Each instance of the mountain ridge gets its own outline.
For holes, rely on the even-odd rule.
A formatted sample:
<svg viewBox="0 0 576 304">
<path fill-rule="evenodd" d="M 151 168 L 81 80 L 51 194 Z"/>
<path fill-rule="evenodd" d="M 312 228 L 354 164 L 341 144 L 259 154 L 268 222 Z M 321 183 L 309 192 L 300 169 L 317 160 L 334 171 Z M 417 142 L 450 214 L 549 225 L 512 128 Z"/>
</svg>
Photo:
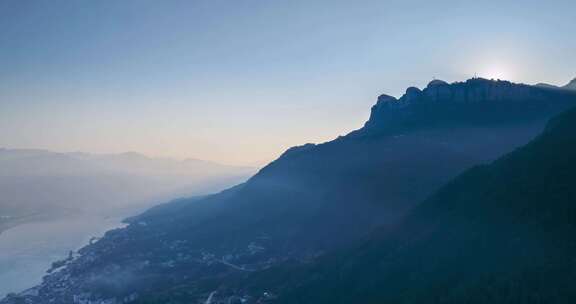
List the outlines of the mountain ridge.
<svg viewBox="0 0 576 304">
<path fill-rule="evenodd" d="M 566 84 L 562 86 L 550 85 L 552 84 L 544 83 L 539 83 L 535 85 L 537 87 L 551 89 L 552 89 L 572 90 L 572 91 L 576 90 L 576 77 L 569 82 Z"/>
<path fill-rule="evenodd" d="M 576 186 L 576 107 L 551 119 L 543 132 L 528 144 L 505 155 L 490 164 L 475 166 L 455 178 L 418 206 L 396 227 L 391 230 L 377 232 L 366 242 L 351 251 L 324 261 L 305 270 L 300 269 L 285 286 L 293 287 L 280 297 L 279 303 L 349 303 L 354 300 L 363 303 L 428 303 L 432 302 L 451 303 L 570 303 L 576 298 L 576 294 L 569 284 L 576 275 L 572 260 L 575 250 L 572 236 L 576 228 L 570 214 L 575 213 Z M 282 274 L 267 274 L 268 279 Z"/>
<path fill-rule="evenodd" d="M 202 194 L 239 182 L 253 173 L 253 169 L 242 167 L 232 167 L 204 161 L 182 161 L 165 158 L 151 158 L 141 154 L 129 153 L 117 154 L 65 153 L 36 149 L 14 149 L 0 148 L 0 191 L 3 195 L 0 199 L 0 214 L 3 218 L 0 222 L 4 223 L 4 218 L 8 219 L 26 217 L 40 213 L 57 214 L 63 212 L 66 217 L 71 209 L 81 213 L 89 210 L 93 212 L 111 212 L 121 208 L 143 208 L 150 205 L 152 201 L 169 198 L 173 195 Z"/>
<path fill-rule="evenodd" d="M 360 129 L 326 143 L 305 145 L 289 149 L 280 157 L 263 168 L 245 183 L 220 193 L 200 199 L 181 200 L 133 218 L 128 228 L 110 232 L 102 240 L 82 249 L 80 256 L 61 271 L 49 275 L 37 289 L 38 296 L 29 298 L 34 304 L 49 300 L 68 304 L 74 297 L 93 301 L 120 299 L 135 294 L 140 297 L 172 296 L 159 302 L 175 301 L 172 291 L 183 286 L 190 287 L 183 302 L 201 302 L 213 292 L 209 287 L 197 287 L 208 282 L 227 282 L 223 279 L 264 270 L 290 261 L 297 264 L 305 263 L 334 250 L 347 246 L 364 237 L 377 227 L 394 223 L 414 206 L 446 182 L 470 166 L 489 161 L 527 142 L 540 131 L 547 119 L 554 114 L 576 104 L 576 94 L 561 90 L 550 90 L 487 80 L 475 81 L 449 85 L 437 81 L 420 94 L 414 89 L 407 90 L 408 105 L 400 108 L 374 105 L 368 124 Z M 508 93 L 498 94 L 498 89 L 517 90 L 529 98 L 506 98 Z M 119 284 L 109 285 L 109 277 L 128 276 Z M 462 88 L 471 95 L 455 94 Z"/>
<path fill-rule="evenodd" d="M 409 130 L 414 130 L 426 125 L 419 125 L 413 120 L 423 118 L 412 112 L 430 110 L 425 107 L 439 101 L 449 106 L 455 106 L 478 103 L 489 107 L 480 110 L 485 111 L 489 110 L 492 102 L 523 102 L 541 99 L 547 95 L 553 96 L 545 98 L 553 99 L 555 95 L 572 95 L 576 93 L 570 92 L 557 92 L 548 88 L 501 80 L 492 80 L 481 78 L 472 78 L 465 81 L 449 83 L 438 79 L 431 80 L 423 90 L 416 87 L 408 87 L 403 95 L 399 98 L 385 94 L 379 95 L 376 103 L 371 108 L 370 114 L 368 119 L 361 128 L 350 132 L 333 140 L 318 144 L 310 143 L 289 148 L 281 156 L 312 149 L 316 146 L 327 144 L 336 141 L 359 137 L 389 135 L 399 131 L 399 127 Z M 524 119 L 531 120 L 530 115 L 537 116 L 542 114 L 537 113 L 528 113 Z M 507 117 L 500 117 L 500 122 L 505 123 Z M 451 116 L 447 119 L 457 119 L 458 117 Z M 394 124 L 400 124 L 396 130 Z M 502 104 L 492 104 L 494 107 Z M 437 103 L 432 106 L 441 106 Z M 555 107 L 552 103 L 549 107 Z M 576 83 L 576 78 L 572 82 Z"/>
<path fill-rule="evenodd" d="M 564 86 L 563 87 L 563 88 L 572 90 L 576 90 L 576 78 L 575 78 L 569 82 L 569 83 Z"/>
<path fill-rule="evenodd" d="M 232 165 L 225 163 L 221 163 L 216 161 L 200 159 L 201 158 L 189 158 L 180 159 L 168 157 L 151 156 L 146 154 L 134 151 L 129 151 L 117 153 L 96 153 L 76 151 L 72 152 L 59 152 L 46 149 L 16 148 L 0 147 L 0 153 L 22 154 L 37 155 L 45 154 L 56 155 L 60 155 L 73 157 L 90 158 L 119 158 L 121 157 L 137 159 L 157 160 L 171 161 L 185 163 L 191 163 L 195 162 L 235 168 L 253 169 L 249 166 L 237 165 Z"/>
</svg>

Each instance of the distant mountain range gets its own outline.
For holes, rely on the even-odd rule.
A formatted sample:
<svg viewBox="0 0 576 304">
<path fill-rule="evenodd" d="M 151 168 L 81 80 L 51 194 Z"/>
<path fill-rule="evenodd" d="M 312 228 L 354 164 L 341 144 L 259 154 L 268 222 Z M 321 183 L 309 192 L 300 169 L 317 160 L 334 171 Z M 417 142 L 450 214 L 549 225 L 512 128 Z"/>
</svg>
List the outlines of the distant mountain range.
<svg viewBox="0 0 576 304">
<path fill-rule="evenodd" d="M 380 281 L 378 277 L 389 278 L 397 274 L 395 264 L 387 264 L 387 256 L 403 258 L 393 252 L 415 245 L 411 255 L 431 250 L 432 258 L 443 253 L 419 244 L 419 214 L 428 221 L 422 231 L 431 233 L 436 226 L 456 229 L 445 241 L 446 245 L 466 238 L 467 229 L 486 229 L 487 225 L 457 224 L 459 218 L 435 216 L 444 212 L 437 196 L 448 191 L 441 187 L 470 167 L 488 162 L 527 143 L 540 132 L 550 117 L 576 105 L 576 92 L 476 78 L 451 84 L 436 80 L 423 89 L 409 88 L 400 99 L 382 94 L 371 111 L 370 118 L 363 127 L 333 141 L 317 145 L 309 144 L 290 149 L 243 184 L 204 198 L 179 200 L 159 206 L 131 219 L 127 228 L 110 232 L 101 240 L 82 249 L 79 256 L 66 262 L 66 267 L 46 277 L 40 286 L 3 303 L 11 303 L 23 297 L 30 303 L 72 303 L 84 301 L 107 301 L 114 303 L 257 303 L 269 302 L 304 303 L 349 303 L 381 303 L 380 299 L 419 300 L 420 294 L 399 293 L 393 280 Z M 393 233 L 413 217 L 415 234 L 409 239 L 396 238 L 386 241 L 387 233 Z M 419 273 L 400 273 L 402 281 L 397 284 L 402 288 L 412 280 L 423 286 L 432 282 L 418 279 Z M 505 191 L 496 174 L 477 177 L 479 181 L 494 183 L 495 190 Z M 471 186 L 470 191 L 479 195 L 471 208 L 490 198 L 490 194 Z M 386 299 L 379 292 L 379 284 L 390 284 L 384 288 L 396 291 Z M 376 261 L 369 265 L 353 257 L 365 255 Z M 423 270 L 437 271 L 442 260 L 430 260 L 435 263 Z M 490 207 L 483 221 L 488 222 L 496 207 Z M 458 200 L 445 209 L 458 211 Z M 356 251 L 351 250 L 367 239 L 368 243 Z M 495 225 L 506 223 L 500 218 L 494 218 Z M 406 262 L 420 261 L 408 255 Z M 503 234 L 499 240 L 508 240 L 509 234 Z M 454 247 L 456 256 L 464 248 Z M 480 245 L 490 240 L 478 239 Z M 433 244 L 442 245 L 443 238 Z"/>
<path fill-rule="evenodd" d="M 183 161 L 160 158 L 151 158 L 134 152 L 119 154 L 59 153 L 44 150 L 0 149 L 0 216 L 0 228 L 8 222 L 16 223 L 30 217 L 65 214 L 70 212 L 85 211 L 105 213 L 115 209 L 149 206 L 160 199 L 165 200 L 183 195 L 206 194 L 240 182 L 255 171 L 251 168 L 227 166 L 205 161 L 192 159 Z"/>
<path fill-rule="evenodd" d="M 563 86 L 558 86 L 552 85 L 545 83 L 540 83 L 536 84 L 536 86 L 544 88 L 557 89 L 576 90 L 576 78 L 572 80 L 567 84 Z"/>
</svg>

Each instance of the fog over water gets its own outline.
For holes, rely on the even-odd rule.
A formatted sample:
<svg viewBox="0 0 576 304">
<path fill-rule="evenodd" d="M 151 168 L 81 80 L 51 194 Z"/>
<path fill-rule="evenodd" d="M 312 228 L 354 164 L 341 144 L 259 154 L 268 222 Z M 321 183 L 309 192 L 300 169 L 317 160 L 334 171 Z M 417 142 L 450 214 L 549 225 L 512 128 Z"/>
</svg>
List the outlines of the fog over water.
<svg viewBox="0 0 576 304">
<path fill-rule="evenodd" d="M 137 214 L 149 207 L 175 198 L 216 192 L 241 182 L 251 174 L 253 168 L 229 166 L 195 159 L 179 160 L 149 157 L 135 152 L 116 154 L 62 153 L 42 150 L 0 149 L 0 298 L 8 292 L 19 292 L 37 284 L 53 262 L 66 257 L 70 250 L 75 250 L 88 243 L 91 237 L 102 235 L 105 231 L 120 226 L 122 218 Z"/>
<path fill-rule="evenodd" d="M 19 292 L 40 283 L 43 276 L 54 261 L 66 258 L 71 250 L 76 250 L 89 243 L 90 238 L 102 236 L 108 230 L 123 226 L 121 216 L 107 216 L 83 214 L 79 215 L 75 214 L 68 217 L 23 224 L 0 233 L 0 298 L 11 292 Z"/>
</svg>

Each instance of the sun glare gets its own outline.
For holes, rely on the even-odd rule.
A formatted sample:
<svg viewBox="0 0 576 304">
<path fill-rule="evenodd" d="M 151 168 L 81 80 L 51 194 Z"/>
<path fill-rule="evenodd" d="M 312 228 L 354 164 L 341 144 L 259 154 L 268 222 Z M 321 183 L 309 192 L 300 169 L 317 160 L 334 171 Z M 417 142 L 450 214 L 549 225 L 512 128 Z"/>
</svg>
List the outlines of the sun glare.
<svg viewBox="0 0 576 304">
<path fill-rule="evenodd" d="M 478 76 L 483 78 L 492 79 L 511 80 L 512 76 L 511 70 L 507 67 L 502 65 L 490 65 L 488 66 L 487 66 L 478 73 Z"/>
</svg>

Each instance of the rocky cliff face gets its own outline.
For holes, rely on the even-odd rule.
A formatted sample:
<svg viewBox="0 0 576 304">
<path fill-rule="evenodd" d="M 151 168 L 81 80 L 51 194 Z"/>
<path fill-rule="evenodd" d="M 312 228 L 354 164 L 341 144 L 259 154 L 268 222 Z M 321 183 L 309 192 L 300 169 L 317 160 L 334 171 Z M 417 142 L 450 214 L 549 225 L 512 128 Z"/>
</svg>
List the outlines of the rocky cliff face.
<svg viewBox="0 0 576 304">
<path fill-rule="evenodd" d="M 448 125 L 457 121 L 471 124 L 489 121 L 506 123 L 512 116 L 516 119 L 533 120 L 541 115 L 540 111 L 553 112 L 562 107 L 566 93 L 540 87 L 512 83 L 508 81 L 497 81 L 478 78 L 474 78 L 466 81 L 449 84 L 440 80 L 435 80 L 429 83 L 423 90 L 413 87 L 408 88 L 403 96 L 398 99 L 387 95 L 382 95 L 378 98 L 378 102 L 372 107 L 370 117 L 360 134 L 378 134 L 384 132 L 392 132 L 402 128 L 415 128 L 439 124 Z"/>
</svg>

